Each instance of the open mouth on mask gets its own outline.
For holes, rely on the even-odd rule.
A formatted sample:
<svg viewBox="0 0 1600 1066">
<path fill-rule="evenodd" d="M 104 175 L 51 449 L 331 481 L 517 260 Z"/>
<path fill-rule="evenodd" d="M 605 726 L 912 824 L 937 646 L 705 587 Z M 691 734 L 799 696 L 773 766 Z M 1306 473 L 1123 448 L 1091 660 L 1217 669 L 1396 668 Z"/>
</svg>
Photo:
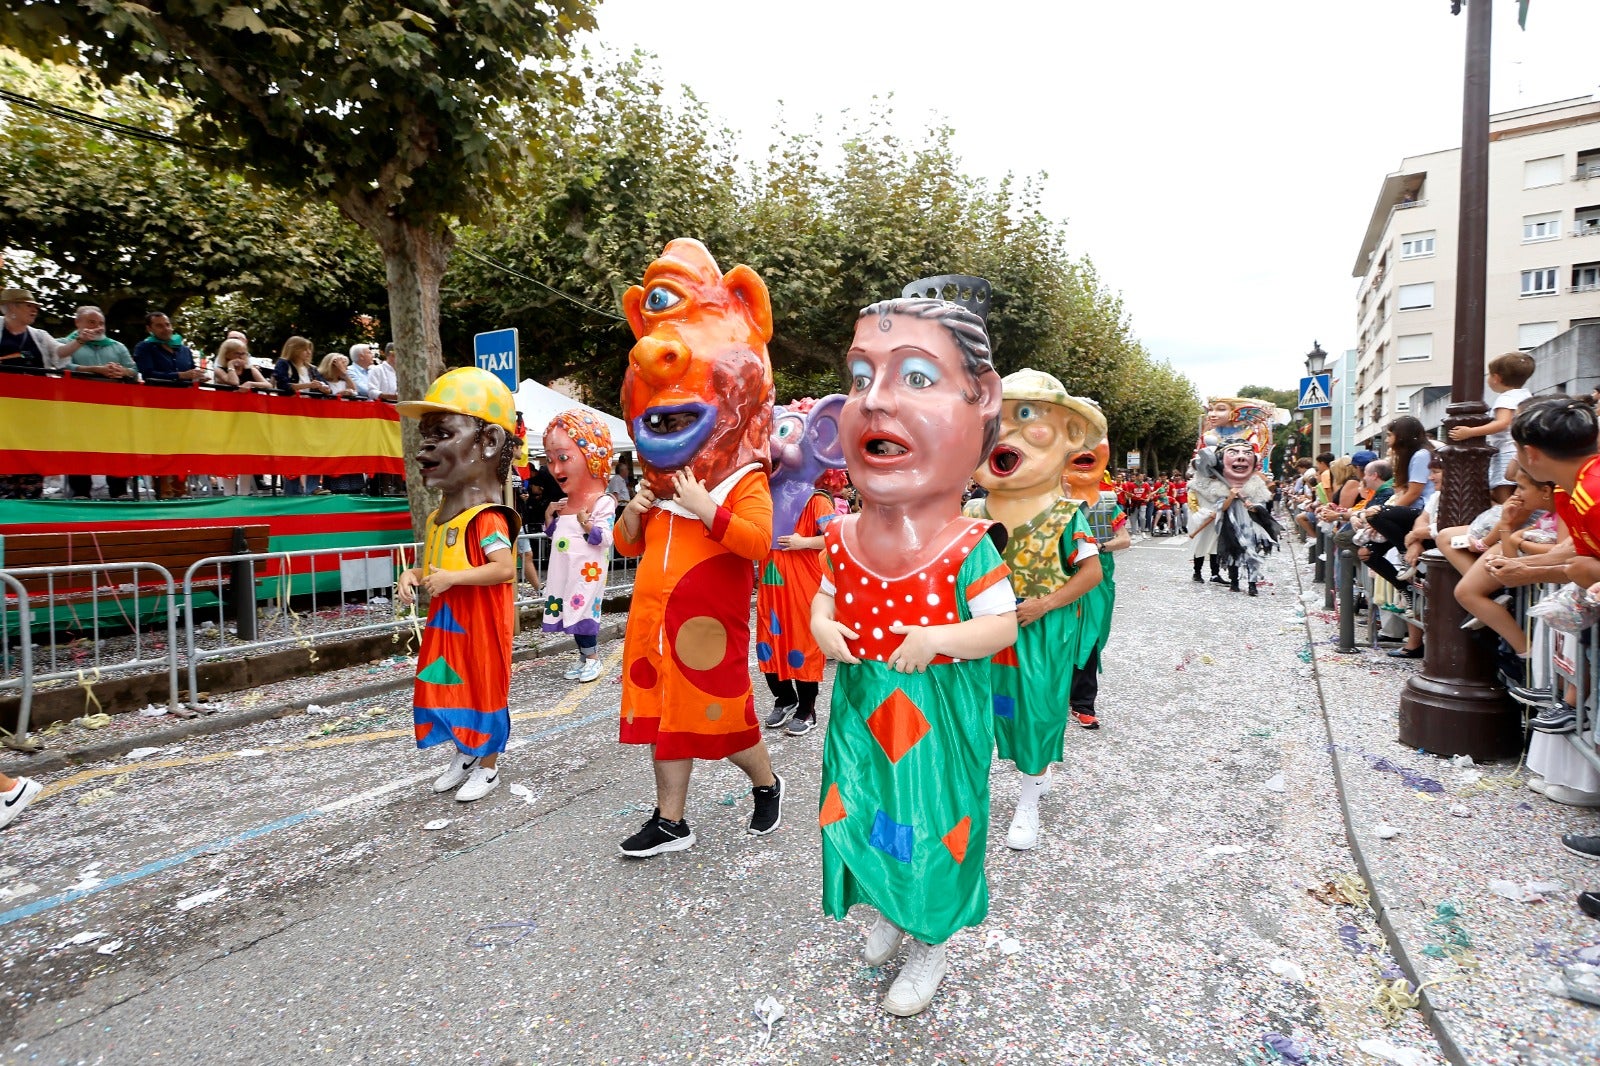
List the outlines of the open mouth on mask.
<svg viewBox="0 0 1600 1066">
<path fill-rule="evenodd" d="M 875 430 L 864 434 L 861 439 L 861 453 L 868 462 L 879 465 L 894 464 L 910 454 L 909 444 L 893 434 Z"/>
<path fill-rule="evenodd" d="M 716 409 L 708 404 L 696 402 L 650 407 L 632 421 L 633 436 L 642 460 L 659 469 L 675 469 L 686 465 L 694 458 L 711 434 L 716 424 Z"/>
<path fill-rule="evenodd" d="M 994 449 L 990 456 L 988 467 L 992 473 L 999 477 L 1005 477 L 1016 470 L 1022 462 L 1022 454 L 1016 449 L 1007 445 L 1001 445 Z"/>
</svg>

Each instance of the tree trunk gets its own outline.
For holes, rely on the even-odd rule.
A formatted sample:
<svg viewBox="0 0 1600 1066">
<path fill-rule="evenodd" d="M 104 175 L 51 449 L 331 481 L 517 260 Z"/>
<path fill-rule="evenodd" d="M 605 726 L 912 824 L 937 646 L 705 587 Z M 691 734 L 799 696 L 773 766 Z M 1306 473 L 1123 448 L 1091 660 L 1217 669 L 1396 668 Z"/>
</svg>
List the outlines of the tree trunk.
<svg viewBox="0 0 1600 1066">
<path fill-rule="evenodd" d="M 391 334 L 395 344 L 395 368 L 400 400 L 420 400 L 433 380 L 444 370 L 440 329 L 440 289 L 454 237 L 444 220 L 434 215 L 416 223 L 400 220 L 369 200 L 340 202 L 342 212 L 374 237 L 384 257 L 389 301 Z M 437 504 L 435 494 L 426 489 L 415 462 L 420 441 L 417 420 L 401 418 L 401 427 L 407 486 L 414 536 L 423 541 L 427 517 Z"/>
</svg>

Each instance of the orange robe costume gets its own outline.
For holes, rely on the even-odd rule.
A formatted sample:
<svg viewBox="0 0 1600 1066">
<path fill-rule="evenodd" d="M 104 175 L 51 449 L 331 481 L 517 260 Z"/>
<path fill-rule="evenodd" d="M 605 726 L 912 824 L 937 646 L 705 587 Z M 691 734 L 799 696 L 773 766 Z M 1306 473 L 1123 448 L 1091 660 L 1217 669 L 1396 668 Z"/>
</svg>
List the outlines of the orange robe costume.
<svg viewBox="0 0 1600 1066">
<path fill-rule="evenodd" d="M 642 558 L 637 569 L 624 646 L 620 738 L 623 743 L 654 744 L 656 760 L 720 759 L 752 747 L 760 741 L 748 664 L 750 645 L 750 600 L 755 576 L 753 563 L 765 559 L 772 541 L 772 503 L 765 472 L 753 468 L 739 477 L 719 506 L 712 526 L 657 505 L 644 517 L 637 540 L 629 537 L 622 521 L 614 529 L 618 555 Z"/>
<path fill-rule="evenodd" d="M 823 576 L 822 555 L 819 550 L 793 550 L 773 548 L 765 561 L 757 593 L 758 642 L 757 659 L 760 670 L 783 680 L 822 681 L 824 657 L 810 629 L 810 610 Z M 821 535 L 823 522 L 835 514 L 832 497 L 820 491 L 810 496 L 792 531 L 795 536 L 812 537 Z"/>
</svg>

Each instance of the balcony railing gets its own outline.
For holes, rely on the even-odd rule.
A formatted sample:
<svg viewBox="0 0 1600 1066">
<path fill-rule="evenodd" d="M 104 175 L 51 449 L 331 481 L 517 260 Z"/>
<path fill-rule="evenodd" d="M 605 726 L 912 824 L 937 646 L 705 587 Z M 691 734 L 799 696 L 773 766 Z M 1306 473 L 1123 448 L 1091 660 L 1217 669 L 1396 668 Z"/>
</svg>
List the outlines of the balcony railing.
<svg viewBox="0 0 1600 1066">
<path fill-rule="evenodd" d="M 1585 180 L 1595 177 L 1600 177 L 1600 162 L 1588 162 L 1586 163 L 1580 163 L 1576 171 L 1573 176 L 1573 180 Z"/>
<path fill-rule="evenodd" d="M 1409 201 L 1403 201 L 1396 204 L 1394 209 L 1397 210 L 1426 206 L 1428 202 L 1426 199 L 1417 199 Z"/>
<path fill-rule="evenodd" d="M 1581 237 L 1593 235 L 1600 235 L 1600 219 L 1593 220 L 1580 220 L 1571 231 L 1571 237 Z"/>
<path fill-rule="evenodd" d="M 1569 293 L 1584 293 L 1600 291 L 1600 281 L 1592 281 L 1572 285 L 1568 288 Z"/>
</svg>

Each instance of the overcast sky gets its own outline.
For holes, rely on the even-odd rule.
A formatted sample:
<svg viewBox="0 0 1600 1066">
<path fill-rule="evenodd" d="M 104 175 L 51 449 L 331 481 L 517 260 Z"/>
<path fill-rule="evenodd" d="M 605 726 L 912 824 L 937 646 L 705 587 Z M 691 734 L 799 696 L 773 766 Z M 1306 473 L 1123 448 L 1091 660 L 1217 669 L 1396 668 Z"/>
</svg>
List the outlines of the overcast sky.
<svg viewBox="0 0 1600 1066">
<path fill-rule="evenodd" d="M 1459 145 L 1466 14 L 1451 17 L 1449 0 L 1089 0 L 946 2 L 695 0 L 603 0 L 600 40 L 655 53 L 668 82 L 689 84 L 719 118 L 759 150 L 780 110 L 795 128 L 820 115 L 831 132 L 842 114 L 893 93 L 896 123 L 906 134 L 948 121 L 969 174 L 1048 173 L 1046 211 L 1066 221 L 1073 250 L 1091 256 L 1106 283 L 1123 294 L 1137 335 L 1157 357 L 1169 360 L 1206 394 L 1230 393 L 1248 383 L 1294 388 L 1314 339 L 1332 354 L 1355 346 L 1355 281 L 1350 274 L 1381 181 L 1406 156 Z M 1600 0 L 1533 0 L 1526 32 L 1517 29 L 1515 0 L 1494 0 L 1494 111 L 1594 93 L 1600 83 Z"/>
</svg>

